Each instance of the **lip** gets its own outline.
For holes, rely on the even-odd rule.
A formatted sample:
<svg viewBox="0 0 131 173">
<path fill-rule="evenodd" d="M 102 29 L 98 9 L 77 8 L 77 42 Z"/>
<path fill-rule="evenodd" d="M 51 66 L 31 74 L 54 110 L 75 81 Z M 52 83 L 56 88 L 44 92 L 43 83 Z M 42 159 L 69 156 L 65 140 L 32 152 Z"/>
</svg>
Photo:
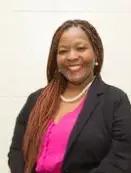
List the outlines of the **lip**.
<svg viewBox="0 0 131 173">
<path fill-rule="evenodd" d="M 82 66 L 80 65 L 71 65 L 67 67 L 69 71 L 74 72 L 76 72 L 80 70 Z"/>
</svg>

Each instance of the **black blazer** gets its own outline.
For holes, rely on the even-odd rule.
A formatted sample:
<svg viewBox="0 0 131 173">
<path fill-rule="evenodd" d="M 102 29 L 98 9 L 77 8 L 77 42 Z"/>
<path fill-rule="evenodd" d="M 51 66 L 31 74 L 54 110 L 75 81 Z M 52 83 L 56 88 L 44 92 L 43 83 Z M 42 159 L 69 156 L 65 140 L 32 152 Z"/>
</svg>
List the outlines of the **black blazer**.
<svg viewBox="0 0 131 173">
<path fill-rule="evenodd" d="M 100 76 L 97 76 L 90 88 L 82 110 L 79 116 L 71 134 L 69 140 L 64 158 L 63 164 L 61 172 L 64 173 L 131 173 L 131 106 L 126 94 L 121 90 L 115 87 L 105 84 L 102 80 Z M 12 173 L 24 173 L 24 164 L 23 155 L 21 150 L 22 144 L 22 140 L 28 119 L 29 114 L 35 104 L 36 101 L 42 90 L 40 89 L 29 96 L 23 108 L 17 118 L 12 141 L 8 155 L 9 160 L 8 161 L 9 166 Z M 32 172 L 35 173 L 35 164 Z"/>
</svg>

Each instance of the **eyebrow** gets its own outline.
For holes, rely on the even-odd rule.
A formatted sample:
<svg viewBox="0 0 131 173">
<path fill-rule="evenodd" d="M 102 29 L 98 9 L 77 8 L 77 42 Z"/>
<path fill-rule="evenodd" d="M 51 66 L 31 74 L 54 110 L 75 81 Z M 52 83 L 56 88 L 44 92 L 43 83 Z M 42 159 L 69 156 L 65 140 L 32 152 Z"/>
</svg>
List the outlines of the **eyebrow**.
<svg viewBox="0 0 131 173">
<path fill-rule="evenodd" d="M 84 46 L 88 44 L 85 43 L 78 42 L 74 44 L 77 46 L 81 45 Z"/>
<path fill-rule="evenodd" d="M 63 45 L 59 45 L 58 48 L 67 48 L 69 46 Z"/>
<path fill-rule="evenodd" d="M 75 45 L 77 46 L 81 45 L 84 46 L 88 46 L 90 44 L 85 42 L 87 41 L 85 39 L 83 43 L 83 40 L 82 42 L 80 41 L 76 41 Z M 58 47 L 58 49 L 63 48 L 68 48 L 68 45 L 60 44 Z"/>
<path fill-rule="evenodd" d="M 83 39 L 82 41 L 78 41 L 74 44 L 77 45 L 88 45 L 90 43 L 87 43 L 87 41 Z"/>
</svg>

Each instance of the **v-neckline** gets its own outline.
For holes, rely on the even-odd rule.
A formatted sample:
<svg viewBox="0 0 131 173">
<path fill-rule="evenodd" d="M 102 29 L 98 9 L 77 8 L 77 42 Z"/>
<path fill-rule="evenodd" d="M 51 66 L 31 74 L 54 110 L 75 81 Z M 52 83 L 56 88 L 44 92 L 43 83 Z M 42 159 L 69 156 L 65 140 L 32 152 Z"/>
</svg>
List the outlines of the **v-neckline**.
<svg viewBox="0 0 131 173">
<path fill-rule="evenodd" d="M 85 95 L 80 102 L 73 110 L 66 113 L 62 116 L 58 122 L 57 122 L 54 120 L 52 120 L 52 124 L 55 126 L 59 125 L 61 122 L 62 120 L 63 122 L 63 118 L 64 119 L 71 114 L 76 112 L 78 110 L 82 108 L 80 107 L 84 104 L 85 98 L 86 100 L 87 95 Z"/>
</svg>

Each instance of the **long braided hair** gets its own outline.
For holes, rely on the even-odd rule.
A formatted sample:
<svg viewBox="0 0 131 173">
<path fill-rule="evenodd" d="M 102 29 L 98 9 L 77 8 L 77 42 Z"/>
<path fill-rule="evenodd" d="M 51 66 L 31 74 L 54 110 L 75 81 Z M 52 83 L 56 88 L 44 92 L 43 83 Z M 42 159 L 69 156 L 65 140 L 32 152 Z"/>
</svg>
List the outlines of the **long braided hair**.
<svg viewBox="0 0 131 173">
<path fill-rule="evenodd" d="M 103 62 L 103 47 L 101 39 L 98 34 L 95 28 L 88 22 L 84 20 L 69 20 L 65 22 L 56 30 L 56 31 L 52 39 L 49 55 L 47 67 L 47 77 L 48 83 L 41 93 L 34 107 L 29 116 L 29 117 L 24 137 L 23 144 L 23 150 L 25 162 L 25 169 L 24 173 L 31 173 L 31 169 L 32 170 L 37 158 L 39 151 L 41 139 L 47 128 L 49 121 L 53 119 L 57 112 L 59 108 L 60 102 L 60 94 L 62 94 L 63 93 L 67 83 L 67 81 L 62 74 L 61 75 L 58 71 L 56 56 L 57 58 L 57 50 L 60 38 L 63 32 L 67 29 L 73 26 L 82 28 L 84 30 L 88 37 L 91 43 L 97 58 L 98 66 L 94 67 L 94 75 L 96 75 L 100 73 Z"/>
</svg>

